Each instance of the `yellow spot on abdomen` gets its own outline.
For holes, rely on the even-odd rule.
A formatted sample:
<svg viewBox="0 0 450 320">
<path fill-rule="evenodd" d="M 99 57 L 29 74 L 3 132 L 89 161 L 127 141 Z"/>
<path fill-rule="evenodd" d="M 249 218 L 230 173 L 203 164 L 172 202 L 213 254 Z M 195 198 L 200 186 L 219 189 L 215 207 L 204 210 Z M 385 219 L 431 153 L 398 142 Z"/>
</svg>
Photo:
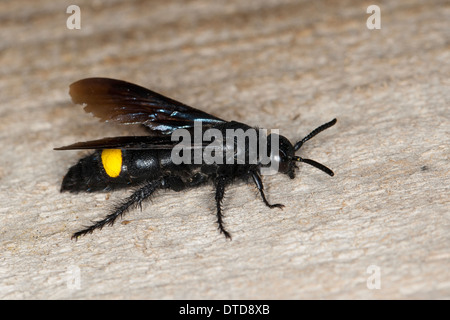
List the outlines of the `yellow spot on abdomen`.
<svg viewBox="0 0 450 320">
<path fill-rule="evenodd" d="M 105 170 L 108 176 L 114 178 L 119 176 L 122 168 L 122 151 L 119 149 L 103 149 L 101 155 L 102 163 Z"/>
</svg>

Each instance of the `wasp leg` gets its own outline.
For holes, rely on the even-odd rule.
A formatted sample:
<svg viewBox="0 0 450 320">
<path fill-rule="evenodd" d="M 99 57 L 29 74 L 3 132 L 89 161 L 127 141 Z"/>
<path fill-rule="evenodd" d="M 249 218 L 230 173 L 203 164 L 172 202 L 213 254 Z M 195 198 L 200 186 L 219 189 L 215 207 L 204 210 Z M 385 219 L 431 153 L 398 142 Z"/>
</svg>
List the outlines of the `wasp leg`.
<svg viewBox="0 0 450 320">
<path fill-rule="evenodd" d="M 216 193 L 215 197 L 217 208 L 217 219 L 218 227 L 221 233 L 223 233 L 225 237 L 231 240 L 231 236 L 225 229 L 223 223 L 223 217 L 221 205 L 224 197 L 226 184 L 228 182 L 226 177 L 222 176 L 218 176 L 215 182 L 216 189 Z"/>
<path fill-rule="evenodd" d="M 197 173 L 190 179 L 189 183 L 189 187 L 194 187 L 198 186 L 207 182 L 209 178 L 209 176 L 203 173 Z"/>
<path fill-rule="evenodd" d="M 150 182 L 146 185 L 136 191 L 130 196 L 121 204 L 114 209 L 113 213 L 107 215 L 104 219 L 99 221 L 95 221 L 94 224 L 84 229 L 73 234 L 72 239 L 76 239 L 81 236 L 91 233 L 96 229 L 102 229 L 106 224 L 113 225 L 116 219 L 121 216 L 133 205 L 137 206 L 141 206 L 142 201 L 149 197 L 150 195 L 162 185 L 162 180 L 156 180 Z"/>
<path fill-rule="evenodd" d="M 269 208 L 279 208 L 281 209 L 285 206 L 282 204 L 270 204 L 267 200 L 264 193 L 264 187 L 260 176 L 258 172 L 251 172 L 252 177 L 259 191 L 263 201 Z"/>
</svg>

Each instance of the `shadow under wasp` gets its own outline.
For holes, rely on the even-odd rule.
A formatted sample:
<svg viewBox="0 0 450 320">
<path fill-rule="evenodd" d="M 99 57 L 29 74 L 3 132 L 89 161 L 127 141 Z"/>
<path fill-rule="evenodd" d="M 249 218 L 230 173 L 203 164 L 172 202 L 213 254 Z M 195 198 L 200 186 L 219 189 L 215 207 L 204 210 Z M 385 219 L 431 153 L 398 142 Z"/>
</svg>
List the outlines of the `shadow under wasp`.
<svg viewBox="0 0 450 320">
<path fill-rule="evenodd" d="M 74 239 L 107 225 L 111 225 L 132 207 L 141 206 L 142 201 L 148 198 L 158 189 L 168 189 L 179 191 L 211 183 L 215 186 L 216 217 L 219 231 L 230 240 L 231 236 L 224 226 L 222 204 L 226 187 L 239 178 L 245 181 L 253 180 L 265 205 L 271 208 L 284 208 L 283 204 L 270 204 L 266 197 L 261 177 L 261 170 L 275 164 L 278 172 L 285 174 L 294 180 L 297 163 L 302 162 L 313 166 L 332 176 L 333 172 L 325 166 L 313 160 L 294 155 L 302 145 L 319 133 L 335 124 L 335 119 L 318 127 L 305 137 L 293 145 L 286 137 L 272 133 L 266 138 L 268 150 L 274 150 L 270 145 L 271 138 L 277 138 L 276 154 L 271 153 L 269 163 L 255 162 L 228 163 L 224 161 L 220 163 L 173 163 L 172 152 L 177 142 L 171 140 L 171 135 L 178 129 L 192 130 L 197 123 L 201 120 L 203 131 L 214 128 L 225 134 L 228 129 L 239 129 L 248 130 L 253 128 L 245 124 L 234 121 L 226 121 L 137 85 L 119 80 L 104 78 L 87 78 L 73 83 L 70 87 L 70 94 L 74 103 L 85 105 L 84 110 L 105 121 L 110 121 L 125 124 L 141 124 L 150 134 L 146 136 L 129 136 L 111 137 L 78 143 L 54 149 L 62 150 L 93 149 L 93 153 L 81 159 L 69 169 L 62 182 L 61 192 L 89 192 L 106 191 L 132 187 L 136 188 L 131 195 L 114 208 L 111 213 L 104 218 L 73 234 Z M 247 142 L 239 148 L 234 141 L 235 152 L 243 154 L 248 158 L 250 148 Z"/>
</svg>

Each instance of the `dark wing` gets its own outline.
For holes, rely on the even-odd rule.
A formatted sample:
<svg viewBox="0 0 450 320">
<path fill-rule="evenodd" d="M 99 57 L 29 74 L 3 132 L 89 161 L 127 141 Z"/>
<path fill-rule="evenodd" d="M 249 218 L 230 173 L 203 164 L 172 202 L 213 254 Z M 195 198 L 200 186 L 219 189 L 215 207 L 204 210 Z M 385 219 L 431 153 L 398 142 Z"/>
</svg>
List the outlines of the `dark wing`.
<svg viewBox="0 0 450 320">
<path fill-rule="evenodd" d="M 122 136 L 118 137 L 109 137 L 101 139 L 75 143 L 70 145 L 57 148 L 53 150 L 69 150 L 92 149 L 126 149 L 130 150 L 133 149 L 137 150 L 150 149 L 171 150 L 174 146 L 184 142 L 172 141 L 170 136 L 163 136 L 159 137 L 149 136 Z M 203 142 L 198 148 L 203 148 L 211 142 Z M 197 146 L 193 145 L 186 146 L 180 145 L 189 149 L 193 149 Z"/>
<path fill-rule="evenodd" d="M 225 121 L 209 114 L 186 105 L 145 88 L 131 83 L 119 80 L 104 78 L 87 78 L 73 83 L 70 87 L 70 94 L 74 103 L 86 105 L 84 109 L 88 112 L 99 118 L 103 121 L 113 121 L 124 124 L 142 124 L 148 128 L 159 132 L 163 134 L 170 134 L 175 130 L 181 128 L 189 129 L 194 127 L 194 121 L 202 121 L 203 127 L 209 127 L 219 123 L 224 123 Z"/>
</svg>

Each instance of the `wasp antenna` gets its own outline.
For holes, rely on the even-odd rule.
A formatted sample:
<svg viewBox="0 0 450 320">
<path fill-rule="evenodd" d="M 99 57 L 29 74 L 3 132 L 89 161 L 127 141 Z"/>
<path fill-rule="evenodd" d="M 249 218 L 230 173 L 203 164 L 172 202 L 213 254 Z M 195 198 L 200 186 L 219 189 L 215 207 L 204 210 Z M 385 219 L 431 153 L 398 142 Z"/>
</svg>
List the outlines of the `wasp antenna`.
<svg viewBox="0 0 450 320">
<path fill-rule="evenodd" d="M 334 125 L 337 121 L 336 117 L 335 119 L 331 120 L 331 121 L 320 126 L 314 130 L 301 140 L 295 144 L 294 149 L 295 151 L 299 150 L 304 143 L 312 138 L 319 133 L 325 130 Z"/>
<path fill-rule="evenodd" d="M 298 162 L 303 162 L 315 167 L 316 168 L 326 173 L 331 176 L 334 176 L 334 172 L 330 169 L 322 164 L 310 159 L 305 159 L 298 156 L 294 157 L 294 160 Z"/>
</svg>

